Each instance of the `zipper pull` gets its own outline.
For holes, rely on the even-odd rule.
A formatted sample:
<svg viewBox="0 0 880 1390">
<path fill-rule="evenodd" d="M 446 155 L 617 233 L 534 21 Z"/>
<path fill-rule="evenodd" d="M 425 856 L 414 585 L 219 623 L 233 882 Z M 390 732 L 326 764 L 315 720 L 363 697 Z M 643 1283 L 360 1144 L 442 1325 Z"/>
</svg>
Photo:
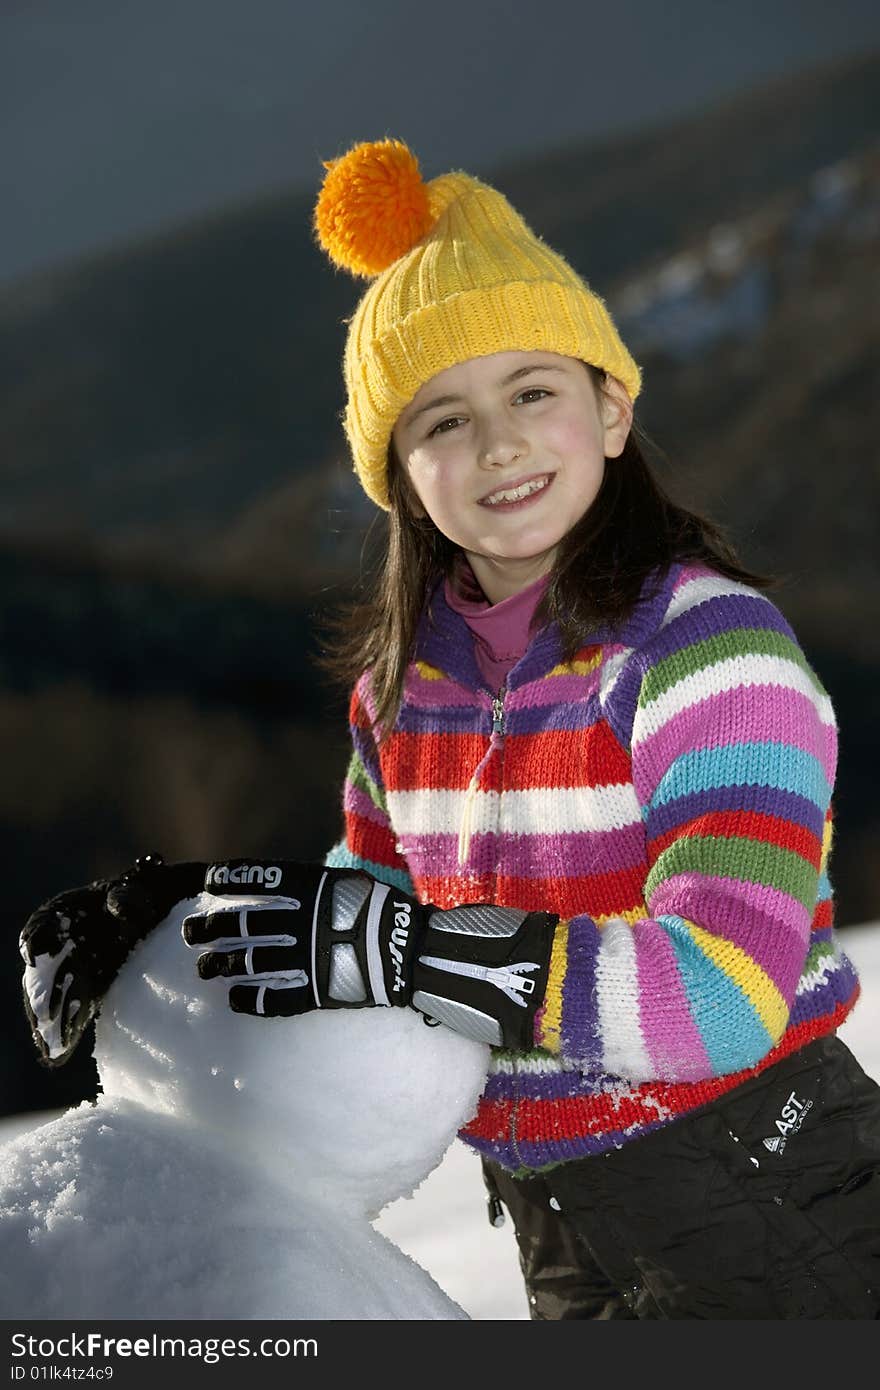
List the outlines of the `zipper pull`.
<svg viewBox="0 0 880 1390">
<path fill-rule="evenodd" d="M 492 729 L 492 733 L 501 736 L 504 734 L 504 699 L 506 691 L 503 684 L 499 690 L 498 695 L 493 698 L 492 705 L 492 714 L 493 718 Z"/>
<path fill-rule="evenodd" d="M 502 738 L 504 734 L 504 706 L 505 686 L 502 685 L 497 695 L 492 700 L 492 729 L 489 747 L 477 767 L 467 788 L 464 800 L 459 834 L 457 859 L 459 865 L 464 865 L 467 860 L 471 841 L 474 805 L 478 790 L 479 777 L 484 767 L 491 757 L 496 746 L 496 738 Z"/>
</svg>

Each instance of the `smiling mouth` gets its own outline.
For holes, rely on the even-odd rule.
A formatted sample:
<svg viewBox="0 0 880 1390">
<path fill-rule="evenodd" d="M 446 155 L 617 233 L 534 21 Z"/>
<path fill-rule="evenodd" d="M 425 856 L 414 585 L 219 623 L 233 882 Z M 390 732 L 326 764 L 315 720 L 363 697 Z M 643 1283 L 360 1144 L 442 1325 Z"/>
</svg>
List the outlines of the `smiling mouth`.
<svg viewBox="0 0 880 1390">
<path fill-rule="evenodd" d="M 501 489 L 481 499 L 479 504 L 490 507 L 520 502 L 533 495 L 546 489 L 552 479 L 553 474 L 545 474 L 525 481 L 513 488 Z"/>
</svg>

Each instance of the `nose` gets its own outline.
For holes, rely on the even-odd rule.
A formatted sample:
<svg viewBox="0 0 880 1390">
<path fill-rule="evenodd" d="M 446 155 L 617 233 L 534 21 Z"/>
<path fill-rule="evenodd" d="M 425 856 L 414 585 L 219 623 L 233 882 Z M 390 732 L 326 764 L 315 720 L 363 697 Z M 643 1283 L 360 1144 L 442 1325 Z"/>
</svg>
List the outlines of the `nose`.
<svg viewBox="0 0 880 1390">
<path fill-rule="evenodd" d="M 482 466 L 490 468 L 509 465 L 527 453 L 527 444 L 509 419 L 491 424 L 486 430 L 479 456 L 479 461 Z"/>
</svg>

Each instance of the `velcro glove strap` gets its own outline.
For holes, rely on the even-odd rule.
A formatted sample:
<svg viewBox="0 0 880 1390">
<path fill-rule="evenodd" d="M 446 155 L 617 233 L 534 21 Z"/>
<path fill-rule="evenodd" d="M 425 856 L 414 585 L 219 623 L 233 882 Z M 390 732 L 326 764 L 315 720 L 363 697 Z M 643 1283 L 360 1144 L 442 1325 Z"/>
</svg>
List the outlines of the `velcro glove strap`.
<svg viewBox="0 0 880 1390">
<path fill-rule="evenodd" d="M 147 854 L 117 878 L 97 880 L 85 886 L 58 894 L 31 913 L 19 937 L 19 948 L 25 966 L 22 983 L 24 1007 L 40 1057 L 48 1066 L 59 1067 L 70 1059 L 90 1021 L 98 1014 L 104 995 L 134 946 L 169 913 L 174 904 L 201 891 L 206 865 L 191 863 L 165 864 L 159 854 Z"/>
<path fill-rule="evenodd" d="M 414 973 L 413 1007 L 467 1036 L 515 1051 L 526 1051 L 534 1048 L 534 1019 L 546 993 L 552 938 L 559 917 L 551 913 L 531 912 L 488 904 L 471 904 L 444 911 L 432 908 L 420 947 Z"/>
<path fill-rule="evenodd" d="M 223 978 L 229 985 L 229 1002 L 233 1011 L 274 1017 L 298 1015 L 317 1008 L 408 1005 L 466 1035 L 499 1046 L 523 1051 L 533 1046 L 534 1016 L 545 994 L 555 916 L 489 905 L 470 905 L 445 911 L 377 881 L 365 872 L 284 861 L 235 860 L 209 866 L 204 886 L 212 895 L 256 898 L 255 902 L 191 915 L 183 922 L 183 938 L 191 947 L 206 947 L 196 962 L 202 979 Z"/>
</svg>

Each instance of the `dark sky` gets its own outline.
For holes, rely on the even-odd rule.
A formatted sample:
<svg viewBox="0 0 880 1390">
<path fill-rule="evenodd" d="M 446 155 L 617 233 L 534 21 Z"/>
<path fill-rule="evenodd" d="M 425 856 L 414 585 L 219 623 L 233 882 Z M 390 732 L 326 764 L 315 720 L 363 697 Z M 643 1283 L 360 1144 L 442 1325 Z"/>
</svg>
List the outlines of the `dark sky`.
<svg viewBox="0 0 880 1390">
<path fill-rule="evenodd" d="M 841 55 L 880 48 L 880 3 L 869 0 L 506 0 L 97 0 L 0 0 L 0 280 L 147 231 L 244 196 L 292 184 L 319 185 L 321 161 L 358 140 L 397 134 L 414 148 L 428 177 L 454 166 L 485 174 L 499 161 L 701 107 L 771 78 Z"/>
</svg>

